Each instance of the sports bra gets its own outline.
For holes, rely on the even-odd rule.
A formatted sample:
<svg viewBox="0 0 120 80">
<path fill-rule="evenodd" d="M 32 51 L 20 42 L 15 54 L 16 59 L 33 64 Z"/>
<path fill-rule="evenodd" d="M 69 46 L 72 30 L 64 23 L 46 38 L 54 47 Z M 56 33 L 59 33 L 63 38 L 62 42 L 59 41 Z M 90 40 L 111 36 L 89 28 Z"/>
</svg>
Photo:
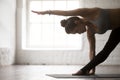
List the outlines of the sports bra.
<svg viewBox="0 0 120 80">
<path fill-rule="evenodd" d="M 109 20 L 110 17 L 109 16 L 108 9 L 101 9 L 100 13 L 97 19 L 95 20 L 90 20 L 90 22 L 94 24 L 94 26 L 95 24 L 98 29 L 98 33 L 97 31 L 98 34 L 102 34 L 106 32 L 107 30 L 111 29 L 110 22 L 110 18 Z"/>
</svg>

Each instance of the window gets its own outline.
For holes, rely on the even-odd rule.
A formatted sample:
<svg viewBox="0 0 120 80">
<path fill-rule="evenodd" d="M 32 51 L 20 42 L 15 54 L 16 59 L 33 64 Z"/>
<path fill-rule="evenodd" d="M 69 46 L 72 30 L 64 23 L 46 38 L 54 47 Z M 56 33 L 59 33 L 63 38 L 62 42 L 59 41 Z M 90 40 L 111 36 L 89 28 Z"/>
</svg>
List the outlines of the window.
<svg viewBox="0 0 120 80">
<path fill-rule="evenodd" d="M 26 13 L 27 14 L 23 13 L 25 16 L 23 18 L 23 25 L 25 25 L 26 26 L 22 28 L 22 48 L 25 49 L 33 49 L 50 50 L 58 50 L 56 49 L 65 50 L 80 50 L 82 45 L 81 36 L 82 35 L 76 34 L 68 34 L 66 33 L 64 28 L 60 26 L 60 21 L 63 19 L 68 18 L 66 17 L 54 15 L 38 15 L 31 12 L 31 10 L 55 10 L 53 9 L 62 10 L 75 9 L 79 7 L 80 7 L 79 2 L 79 0 L 28 0 L 26 8 Z"/>
</svg>

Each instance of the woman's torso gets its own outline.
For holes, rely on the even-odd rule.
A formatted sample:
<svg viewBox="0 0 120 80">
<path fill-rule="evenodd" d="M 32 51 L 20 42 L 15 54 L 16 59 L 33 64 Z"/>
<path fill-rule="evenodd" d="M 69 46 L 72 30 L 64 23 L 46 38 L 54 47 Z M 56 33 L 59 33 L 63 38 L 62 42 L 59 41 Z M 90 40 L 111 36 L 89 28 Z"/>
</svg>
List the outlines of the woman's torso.
<svg viewBox="0 0 120 80">
<path fill-rule="evenodd" d="M 120 9 L 100 9 L 98 17 L 94 20 L 90 20 L 90 22 L 94 24 L 96 27 L 98 31 L 95 33 L 102 34 L 104 33 L 108 30 L 112 30 L 117 28 L 120 27 L 120 19 L 119 21 L 120 17 Z"/>
<path fill-rule="evenodd" d="M 107 9 L 100 9 L 98 17 L 94 20 L 90 20 L 91 23 L 95 25 L 98 31 L 95 33 L 101 34 L 105 33 L 107 30 L 111 29 L 111 25 L 110 20 L 109 10 Z"/>
</svg>

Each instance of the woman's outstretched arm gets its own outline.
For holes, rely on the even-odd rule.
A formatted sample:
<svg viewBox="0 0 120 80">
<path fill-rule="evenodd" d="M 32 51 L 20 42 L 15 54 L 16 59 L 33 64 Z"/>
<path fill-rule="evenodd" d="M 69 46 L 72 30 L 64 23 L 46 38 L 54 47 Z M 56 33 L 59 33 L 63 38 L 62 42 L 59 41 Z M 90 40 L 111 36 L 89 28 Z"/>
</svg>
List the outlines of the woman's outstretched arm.
<svg viewBox="0 0 120 80">
<path fill-rule="evenodd" d="M 97 11 L 99 8 L 78 8 L 80 9 L 68 10 L 52 10 L 40 11 L 36 11 L 32 10 L 33 13 L 37 13 L 39 15 L 51 14 L 54 15 L 67 16 L 76 16 L 89 17 L 94 17 L 95 16 Z"/>
<path fill-rule="evenodd" d="M 77 9 L 73 10 L 53 10 L 41 11 L 35 11 L 33 10 L 31 11 L 40 15 L 51 14 L 55 15 L 68 16 L 76 16 L 80 15 L 80 11 L 82 11 L 80 9 Z"/>
</svg>

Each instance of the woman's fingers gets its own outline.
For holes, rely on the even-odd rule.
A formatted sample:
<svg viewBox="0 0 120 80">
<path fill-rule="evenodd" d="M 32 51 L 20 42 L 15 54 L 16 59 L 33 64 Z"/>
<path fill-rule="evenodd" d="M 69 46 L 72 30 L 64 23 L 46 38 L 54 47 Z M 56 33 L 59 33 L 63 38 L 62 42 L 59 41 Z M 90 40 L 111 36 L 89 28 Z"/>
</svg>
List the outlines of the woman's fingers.
<svg viewBox="0 0 120 80">
<path fill-rule="evenodd" d="M 38 14 L 38 15 L 42 15 L 47 14 L 46 11 L 37 11 L 31 10 L 32 12 Z"/>
<path fill-rule="evenodd" d="M 40 14 L 38 13 L 40 12 L 32 10 L 33 14 L 34 13 Z"/>
</svg>

